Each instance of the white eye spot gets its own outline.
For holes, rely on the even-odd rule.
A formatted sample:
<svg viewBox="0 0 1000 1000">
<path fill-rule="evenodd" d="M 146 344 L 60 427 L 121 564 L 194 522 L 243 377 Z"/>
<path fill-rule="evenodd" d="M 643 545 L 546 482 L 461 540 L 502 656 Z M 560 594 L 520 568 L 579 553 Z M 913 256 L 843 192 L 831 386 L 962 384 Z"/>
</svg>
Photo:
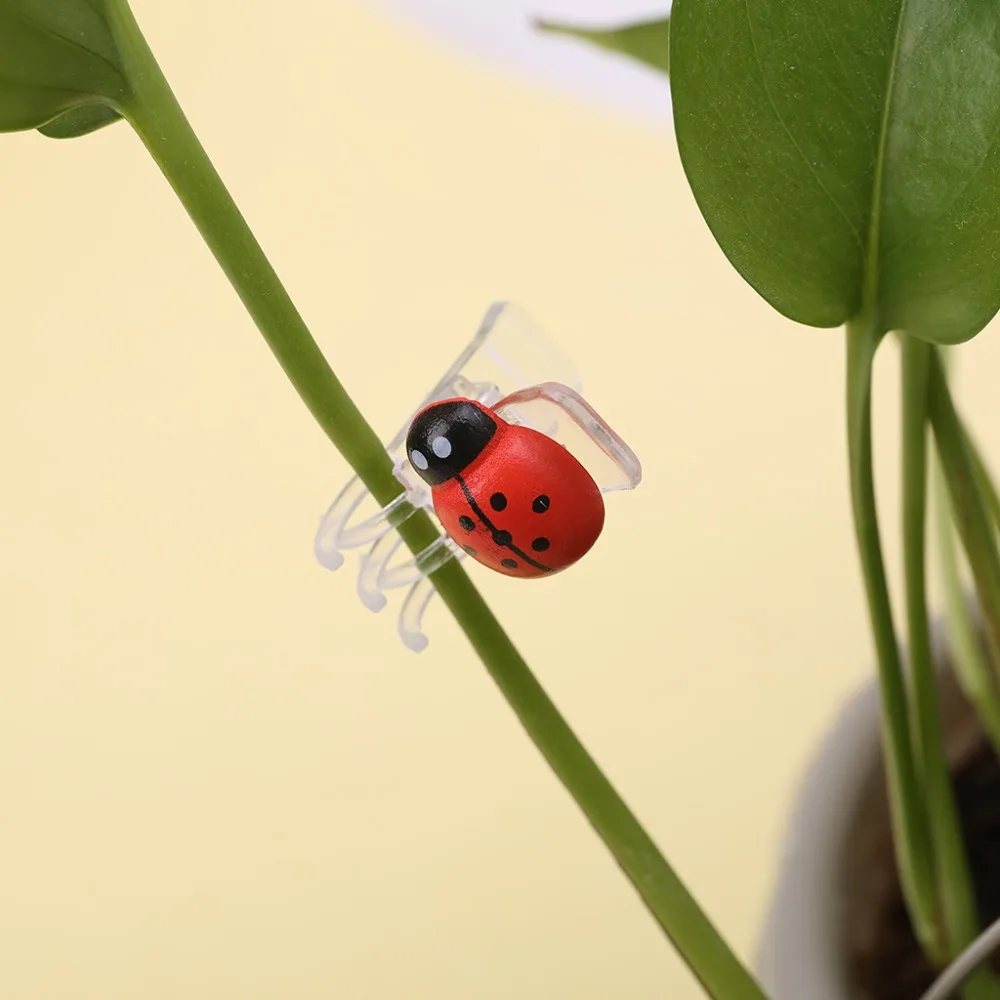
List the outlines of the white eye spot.
<svg viewBox="0 0 1000 1000">
<path fill-rule="evenodd" d="M 433 439 L 431 446 L 435 456 L 441 459 L 446 459 L 452 453 L 452 447 L 450 442 L 446 437 L 440 436 Z"/>
<path fill-rule="evenodd" d="M 410 455 L 411 461 L 412 463 L 417 469 L 422 471 L 428 469 L 428 462 L 426 457 L 418 450 L 413 450 Z"/>
</svg>

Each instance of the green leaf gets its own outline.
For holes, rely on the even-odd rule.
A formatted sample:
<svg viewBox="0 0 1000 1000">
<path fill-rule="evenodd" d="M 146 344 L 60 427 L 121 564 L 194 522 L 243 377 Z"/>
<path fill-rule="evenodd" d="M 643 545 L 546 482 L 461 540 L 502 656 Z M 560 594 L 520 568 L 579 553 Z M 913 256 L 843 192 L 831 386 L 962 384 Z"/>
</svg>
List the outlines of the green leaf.
<svg viewBox="0 0 1000 1000">
<path fill-rule="evenodd" d="M 562 35 L 582 40 L 612 52 L 623 54 L 666 74 L 669 70 L 669 18 L 665 17 L 609 29 L 587 28 L 543 20 L 535 20 L 535 27 L 544 32 Z"/>
<path fill-rule="evenodd" d="M 77 136 L 115 120 L 119 106 L 128 93 L 124 74 L 108 18 L 112 0 L 0 0 L 0 132 L 38 128 L 55 137 Z"/>
<path fill-rule="evenodd" d="M 56 139 L 75 138 L 97 130 L 122 119 L 122 115 L 108 105 L 93 104 L 82 106 L 66 112 L 39 128 L 39 132 L 47 137 Z"/>
<path fill-rule="evenodd" d="M 672 11 L 671 86 L 678 146 L 695 197 L 721 248 L 743 277 L 779 311 L 798 322 L 821 327 L 839 326 L 863 310 L 873 313 L 882 329 L 898 329 L 938 343 L 957 343 L 976 335 L 1000 306 L 1000 3 L 977 0 L 676 0 Z"/>
</svg>

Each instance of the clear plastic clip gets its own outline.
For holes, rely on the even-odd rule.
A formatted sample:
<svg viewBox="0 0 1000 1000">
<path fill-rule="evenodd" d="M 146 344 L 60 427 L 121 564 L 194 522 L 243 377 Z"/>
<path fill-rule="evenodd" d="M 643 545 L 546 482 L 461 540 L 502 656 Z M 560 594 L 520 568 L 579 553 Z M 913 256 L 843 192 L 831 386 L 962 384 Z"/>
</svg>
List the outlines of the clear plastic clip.
<svg viewBox="0 0 1000 1000">
<path fill-rule="evenodd" d="M 474 337 L 386 447 L 403 492 L 381 509 L 357 475 L 345 485 L 322 518 L 314 543 L 315 556 L 323 567 L 333 571 L 343 566 L 345 550 L 363 549 L 357 581 L 358 596 L 368 609 L 377 613 L 387 605 L 386 590 L 409 588 L 402 605 L 397 628 L 404 645 L 418 653 L 429 643 L 421 628 L 423 615 L 435 591 L 430 575 L 450 559 L 465 559 L 465 552 L 444 533 L 416 556 L 408 551 L 396 529 L 420 509 L 426 510 L 440 529 L 428 487 L 414 472 L 405 454 L 405 437 L 415 414 L 436 400 L 459 396 L 474 399 L 493 408 L 505 421 L 529 426 L 564 444 L 589 471 L 603 492 L 635 488 L 642 476 L 638 459 L 580 395 L 580 378 L 574 367 L 519 307 L 500 301 L 488 310 Z"/>
</svg>

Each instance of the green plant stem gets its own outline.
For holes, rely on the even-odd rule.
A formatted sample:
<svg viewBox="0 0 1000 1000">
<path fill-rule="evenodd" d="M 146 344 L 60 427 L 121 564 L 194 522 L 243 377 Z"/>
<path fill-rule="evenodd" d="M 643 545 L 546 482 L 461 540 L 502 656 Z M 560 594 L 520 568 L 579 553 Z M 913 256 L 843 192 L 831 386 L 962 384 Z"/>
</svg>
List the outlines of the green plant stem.
<svg viewBox="0 0 1000 1000">
<path fill-rule="evenodd" d="M 930 364 L 929 387 L 930 415 L 940 461 L 955 517 L 955 522 L 969 562 L 983 619 L 987 643 L 993 663 L 1000 664 L 1000 553 L 997 548 L 997 534 L 977 476 L 975 464 L 970 452 L 968 439 L 953 402 L 940 358 L 935 353 Z"/>
<path fill-rule="evenodd" d="M 985 732 L 996 751 L 1000 754 L 1000 694 L 981 645 L 979 635 L 961 577 L 955 540 L 954 515 L 938 459 L 931 453 L 931 477 L 933 489 L 939 569 L 944 594 L 946 631 L 951 658 L 956 677 L 965 695 L 974 707 Z"/>
<path fill-rule="evenodd" d="M 967 428 L 963 427 L 963 433 L 974 476 L 980 502 L 985 504 L 990 514 L 994 531 L 993 537 L 996 541 L 996 532 L 1000 527 L 1000 495 L 983 458 L 975 442 Z M 997 685 L 1000 681 L 1000 662 L 994 657 L 990 657 L 994 680 L 991 686 L 994 692 L 998 691 Z M 953 507 L 951 512 L 954 519 Z"/>
<path fill-rule="evenodd" d="M 873 476 L 871 428 L 872 365 L 882 336 L 871 315 L 863 314 L 847 325 L 847 393 L 848 445 L 852 502 L 856 535 L 876 652 L 881 698 L 883 745 L 889 801 L 901 883 L 916 935 L 926 953 L 938 962 L 946 959 L 946 948 L 939 919 L 931 840 L 926 808 L 919 786 L 911 739 L 907 696 L 882 555 Z"/>
<path fill-rule="evenodd" d="M 982 495 L 985 499 L 990 511 L 995 528 L 1000 529 L 1000 495 L 978 447 L 969 432 L 965 429 L 966 444 L 973 467 L 976 480 Z"/>
<path fill-rule="evenodd" d="M 941 728 L 926 593 L 928 386 L 929 365 L 933 348 L 927 343 L 905 335 L 901 343 L 902 379 L 902 474 L 904 561 L 909 654 L 913 697 L 915 733 L 929 823 L 939 905 L 949 958 L 958 955 L 974 938 L 979 929 L 970 875 L 955 803 Z"/>
<path fill-rule="evenodd" d="M 927 757 L 935 758 L 942 748 L 935 698 L 933 658 L 926 601 L 925 556 L 926 495 L 927 381 L 928 364 L 926 346 L 910 337 L 903 337 L 900 344 L 902 376 L 902 514 L 907 633 L 913 692 L 913 722 L 917 763 L 926 784 L 928 767 L 935 772 L 934 762 L 928 763 Z M 932 813 L 933 808 L 928 801 L 928 810 Z"/>
<path fill-rule="evenodd" d="M 132 91 L 122 109 L 191 217 L 281 365 L 320 426 L 380 503 L 385 504 L 400 492 L 385 449 L 330 368 L 185 117 L 125 2 L 114 6 L 113 25 Z M 458 562 L 451 561 L 433 575 L 436 588 L 532 740 L 597 831 L 654 916 L 708 993 L 717 1000 L 765 1000 L 761 988 L 725 943 L 655 845 L 559 713 Z M 417 552 L 438 534 L 429 518 L 420 514 L 398 528 L 410 550 Z"/>
<path fill-rule="evenodd" d="M 929 377 L 934 348 L 926 342 L 904 335 L 900 342 L 902 373 L 902 474 L 904 570 L 914 729 L 929 829 L 937 901 L 945 962 L 954 959 L 977 937 L 979 926 L 971 875 L 956 806 L 941 727 L 926 594 L 926 557 L 929 391 Z M 983 968 L 967 981 L 962 990 L 963 1000 L 998 1000 L 1000 985 L 990 971 Z"/>
<path fill-rule="evenodd" d="M 956 542 L 955 516 L 937 454 L 931 451 L 931 473 L 936 511 L 938 546 L 938 558 L 945 599 L 945 623 L 954 669 L 962 690 L 975 709 L 986 734 L 995 750 L 1000 754 L 1000 690 L 996 678 L 998 665 L 991 665 L 984 651 L 979 623 L 965 588 Z M 996 527 L 1000 528 L 1000 499 L 991 477 L 970 433 L 965 428 L 965 438 L 976 469 L 981 491 L 988 496 Z M 954 356 L 952 349 L 939 347 L 937 351 L 944 379 L 950 379 Z"/>
</svg>

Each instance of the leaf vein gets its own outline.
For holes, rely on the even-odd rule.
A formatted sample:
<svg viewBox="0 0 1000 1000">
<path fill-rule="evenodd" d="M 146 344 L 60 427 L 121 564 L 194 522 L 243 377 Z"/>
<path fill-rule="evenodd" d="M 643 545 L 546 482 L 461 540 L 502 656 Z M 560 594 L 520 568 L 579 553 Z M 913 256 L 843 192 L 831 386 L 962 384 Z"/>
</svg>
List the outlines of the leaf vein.
<svg viewBox="0 0 1000 1000">
<path fill-rule="evenodd" d="M 844 220 L 859 246 L 863 249 L 860 232 L 841 205 L 824 184 L 813 165 L 782 118 L 768 86 L 756 40 L 750 6 L 750 0 L 743 0 L 753 55 L 761 76 L 762 89 L 779 124 L 787 136 L 791 144 L 812 175 L 820 189 Z"/>
<path fill-rule="evenodd" d="M 880 130 L 873 174 L 872 201 L 868 235 L 868 252 L 863 299 L 863 307 L 874 307 L 878 292 L 878 260 L 884 178 L 887 154 L 889 125 L 898 62 L 902 42 L 903 28 L 907 7 L 907 0 L 900 0 L 899 12 L 887 76 Z"/>
<path fill-rule="evenodd" d="M 56 41 L 64 43 L 96 59 L 108 67 L 124 86 L 124 79 L 120 68 L 103 55 L 76 40 L 60 34 L 44 24 L 31 17 L 25 12 L 16 8 L 7 8 L 11 14 L 44 35 Z"/>
<path fill-rule="evenodd" d="M 935 225 L 947 216 L 961 200 L 980 174 L 997 145 L 998 137 L 994 136 L 980 161 L 975 168 L 954 195 L 933 217 L 927 220 L 923 228 L 900 242 L 885 252 L 882 256 L 883 263 L 899 251 L 913 242 L 925 233 L 927 227 Z"/>
</svg>

